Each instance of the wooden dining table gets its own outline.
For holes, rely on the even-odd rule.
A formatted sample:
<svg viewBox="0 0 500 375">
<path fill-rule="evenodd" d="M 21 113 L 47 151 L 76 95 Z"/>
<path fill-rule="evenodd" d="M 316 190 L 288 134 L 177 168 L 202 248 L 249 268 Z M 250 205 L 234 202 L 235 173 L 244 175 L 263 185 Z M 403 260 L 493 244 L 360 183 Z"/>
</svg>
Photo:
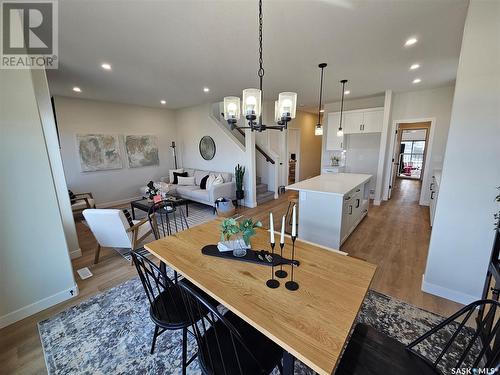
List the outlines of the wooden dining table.
<svg viewBox="0 0 500 375">
<path fill-rule="evenodd" d="M 333 374 L 377 267 L 365 261 L 347 256 L 297 239 L 295 246 L 295 257 L 301 264 L 294 269 L 294 276 L 300 287 L 295 291 L 287 290 L 284 285 L 287 279 L 279 279 L 280 287 L 273 289 L 266 287 L 266 281 L 271 278 L 271 267 L 263 265 L 204 255 L 201 250 L 206 244 L 216 244 L 220 240 L 219 219 L 212 221 L 155 241 L 144 246 L 161 261 L 172 268 L 284 349 L 283 367 L 286 374 L 293 374 L 294 358 L 298 359 L 317 373 L 326 375 Z M 252 249 L 270 250 L 269 232 L 263 229 L 257 229 L 257 233 L 251 240 Z M 283 256 L 291 258 L 291 238 L 286 238 Z M 289 272 L 291 266 L 283 266 Z"/>
</svg>

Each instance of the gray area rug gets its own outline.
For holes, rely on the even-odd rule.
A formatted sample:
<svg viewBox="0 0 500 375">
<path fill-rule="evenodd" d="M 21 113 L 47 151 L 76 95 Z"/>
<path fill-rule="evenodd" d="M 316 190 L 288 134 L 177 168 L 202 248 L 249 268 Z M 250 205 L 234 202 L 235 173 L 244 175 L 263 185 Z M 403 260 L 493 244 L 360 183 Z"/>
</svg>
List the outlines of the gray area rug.
<svg viewBox="0 0 500 375">
<path fill-rule="evenodd" d="M 135 278 L 91 298 L 52 317 L 39 323 L 39 331 L 49 374 L 181 374 L 181 331 L 167 331 L 158 338 L 154 355 L 149 354 L 154 327 L 149 318 L 149 307 L 141 282 Z M 374 291 L 369 291 L 357 320 L 368 324 L 406 344 L 422 334 L 440 322 L 444 318 Z M 449 331 L 444 331 L 434 340 L 419 348 L 422 353 L 435 354 L 437 344 L 450 337 Z M 313 374 L 315 373 L 297 360 L 295 374 Z M 200 374 L 199 363 L 195 360 L 188 368 L 188 374 Z M 196 342 L 188 334 L 189 340 L 188 349 L 190 356 L 196 351 Z M 456 357 L 456 349 L 452 349 L 451 358 Z M 279 374 L 276 368 L 274 373 Z"/>
</svg>

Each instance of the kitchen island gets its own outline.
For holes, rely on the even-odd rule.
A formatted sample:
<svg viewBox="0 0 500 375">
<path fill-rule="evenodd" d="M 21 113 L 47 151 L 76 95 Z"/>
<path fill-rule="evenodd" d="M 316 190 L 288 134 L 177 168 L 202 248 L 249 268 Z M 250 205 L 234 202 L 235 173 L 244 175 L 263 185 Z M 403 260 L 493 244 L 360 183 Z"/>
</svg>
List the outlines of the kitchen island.
<svg viewBox="0 0 500 375">
<path fill-rule="evenodd" d="M 304 240 L 319 244 L 330 248 L 339 249 L 342 244 L 367 214 L 369 206 L 369 182 L 372 176 L 368 174 L 339 173 L 337 174 L 324 174 L 287 186 L 286 190 L 294 190 L 299 191 L 298 237 Z"/>
</svg>

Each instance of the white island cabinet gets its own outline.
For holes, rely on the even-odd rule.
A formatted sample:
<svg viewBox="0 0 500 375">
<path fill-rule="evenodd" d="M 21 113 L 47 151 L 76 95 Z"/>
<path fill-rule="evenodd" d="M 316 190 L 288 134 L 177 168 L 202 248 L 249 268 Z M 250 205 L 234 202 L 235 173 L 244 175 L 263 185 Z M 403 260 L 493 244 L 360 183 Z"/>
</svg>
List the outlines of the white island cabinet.
<svg viewBox="0 0 500 375">
<path fill-rule="evenodd" d="M 319 244 L 330 248 L 339 249 L 342 244 L 366 215 L 369 207 L 369 182 L 372 176 L 367 174 L 339 173 L 337 174 L 325 174 L 287 186 L 287 190 L 297 190 L 299 194 L 298 237 L 304 240 Z"/>
</svg>

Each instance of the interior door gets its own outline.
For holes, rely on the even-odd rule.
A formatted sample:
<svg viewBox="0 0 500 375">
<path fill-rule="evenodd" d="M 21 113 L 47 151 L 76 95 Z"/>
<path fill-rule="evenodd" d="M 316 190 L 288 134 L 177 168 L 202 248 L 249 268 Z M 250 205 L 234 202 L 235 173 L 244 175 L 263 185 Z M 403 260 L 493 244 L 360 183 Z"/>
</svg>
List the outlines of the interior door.
<svg viewBox="0 0 500 375">
<path fill-rule="evenodd" d="M 396 130 L 394 135 L 393 142 L 393 154 L 391 168 L 391 176 L 390 183 L 388 191 L 388 199 L 392 198 L 391 197 L 392 190 L 394 186 L 396 177 L 399 169 L 400 161 L 400 149 L 399 145 L 401 144 L 401 131 Z"/>
</svg>

